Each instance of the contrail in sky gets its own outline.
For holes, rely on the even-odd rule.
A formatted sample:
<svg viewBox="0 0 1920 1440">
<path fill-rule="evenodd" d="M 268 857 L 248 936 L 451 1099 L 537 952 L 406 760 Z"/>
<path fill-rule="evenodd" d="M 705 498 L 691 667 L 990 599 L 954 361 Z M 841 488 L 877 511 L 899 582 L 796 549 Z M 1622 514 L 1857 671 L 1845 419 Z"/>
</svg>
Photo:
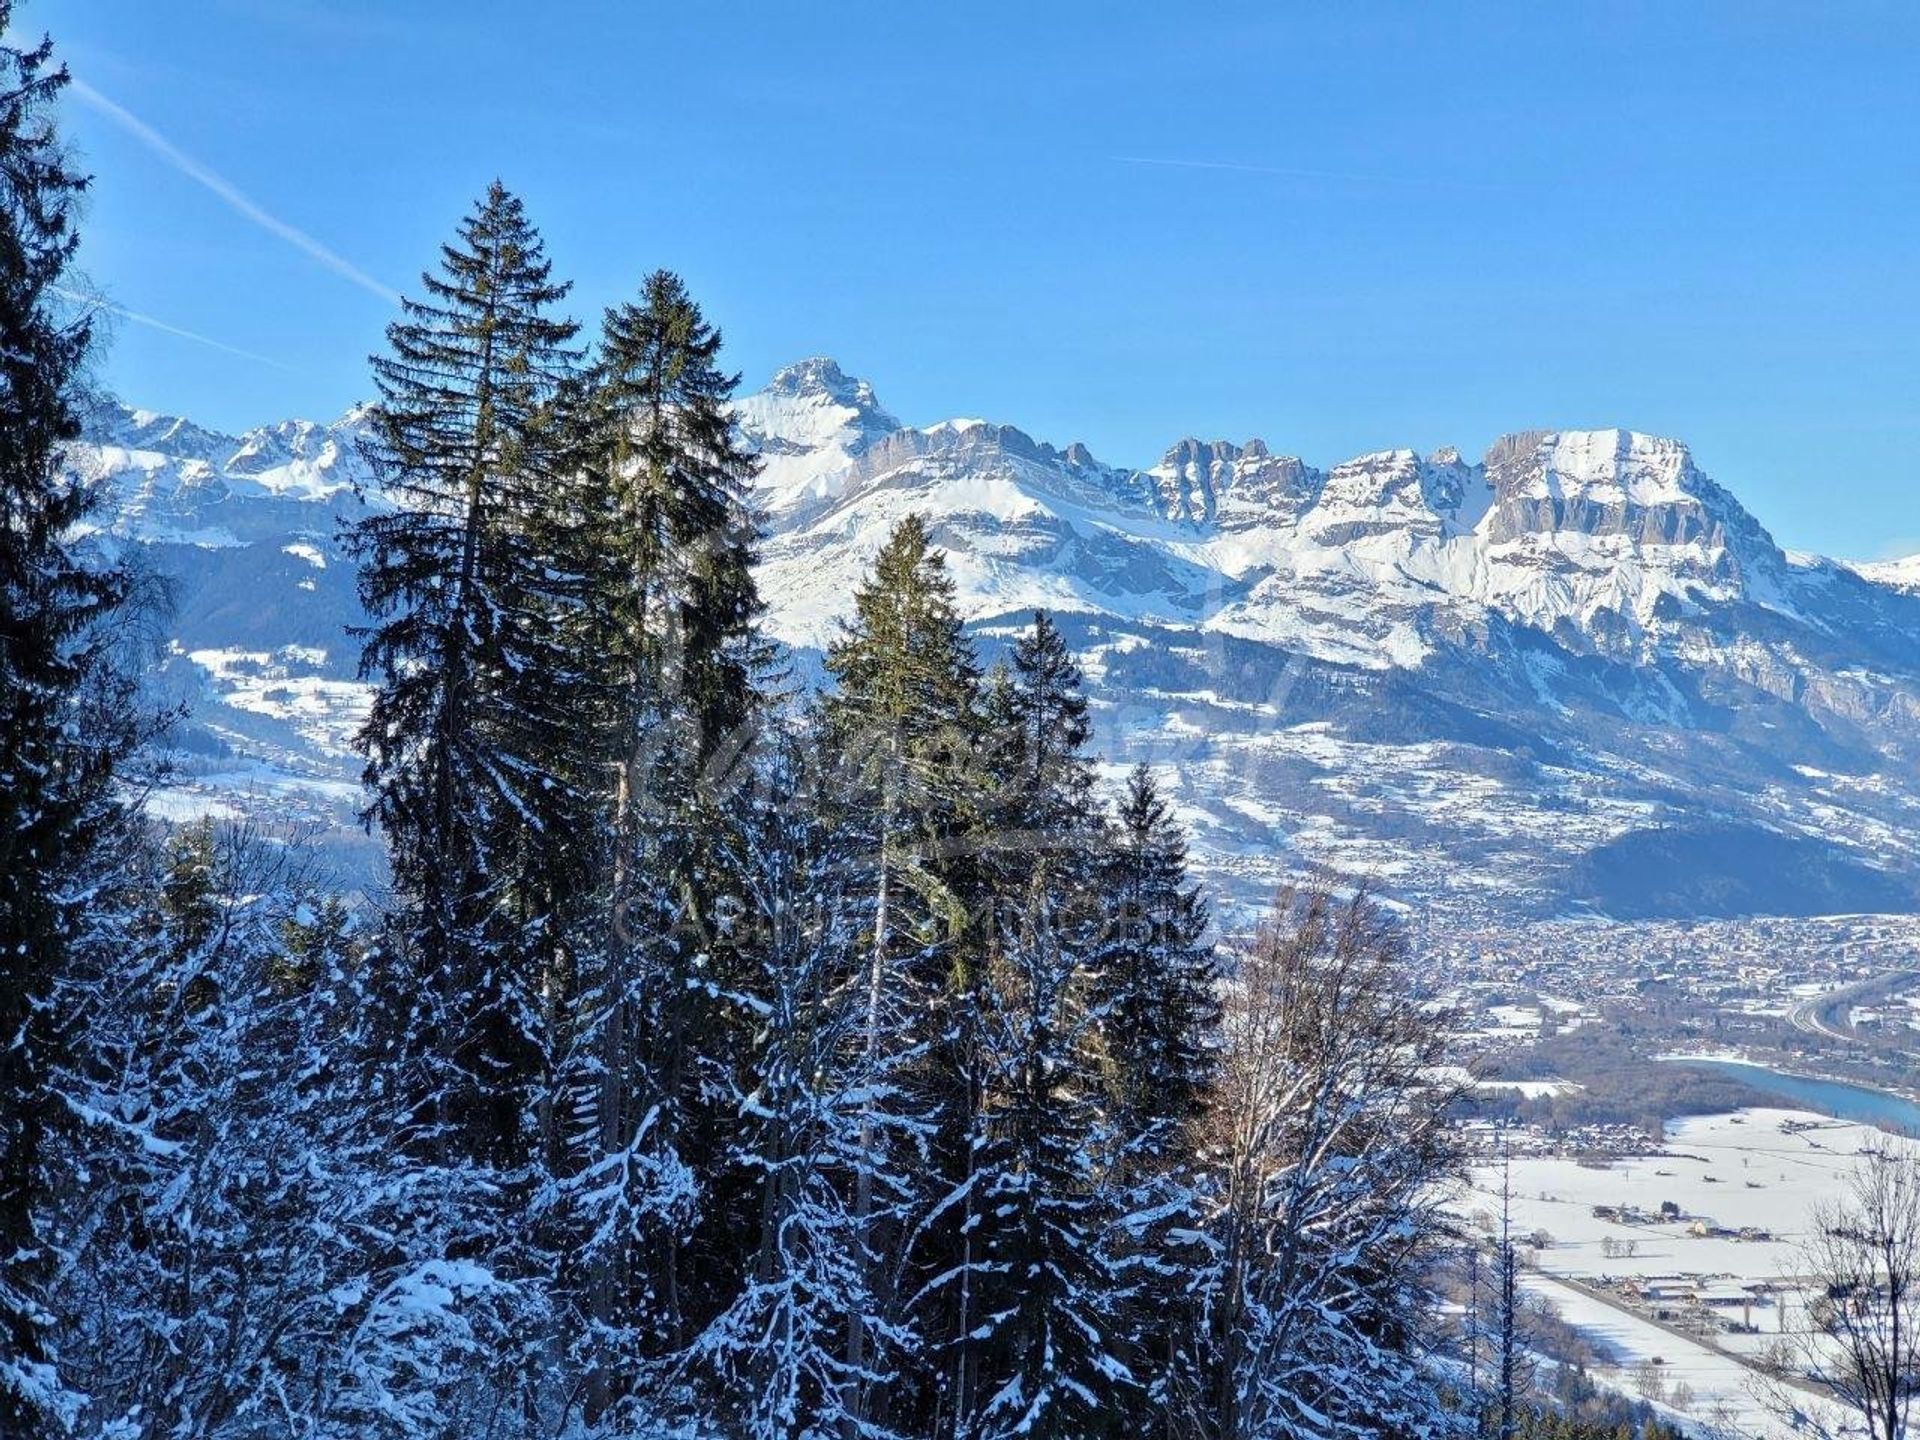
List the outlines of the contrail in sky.
<svg viewBox="0 0 1920 1440">
<path fill-rule="evenodd" d="M 63 298 L 99 309 L 161 332 L 230 354 L 296 373 L 295 368 L 278 359 L 239 347 L 169 323 L 152 316 L 120 306 L 97 295 L 89 294 L 64 286 L 56 285 L 51 288 Z"/>
<path fill-rule="evenodd" d="M 181 173 L 198 182 L 251 222 L 303 252 L 329 270 L 388 303 L 398 305 L 401 297 L 391 287 L 384 285 L 307 233 L 269 213 L 229 181 L 180 149 L 145 122 L 77 77 L 71 81 L 71 91 L 75 96 L 119 125 Z"/>
</svg>

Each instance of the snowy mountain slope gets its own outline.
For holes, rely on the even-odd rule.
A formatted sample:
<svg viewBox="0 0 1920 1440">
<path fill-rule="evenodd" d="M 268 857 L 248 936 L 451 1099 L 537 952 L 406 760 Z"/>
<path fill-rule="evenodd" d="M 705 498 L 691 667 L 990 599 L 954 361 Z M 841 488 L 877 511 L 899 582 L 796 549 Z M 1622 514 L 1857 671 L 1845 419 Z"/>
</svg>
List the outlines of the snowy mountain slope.
<svg viewBox="0 0 1920 1440">
<path fill-rule="evenodd" d="M 234 435 L 108 402 L 86 417 L 85 440 L 69 452 L 69 470 L 104 491 L 100 522 L 110 543 L 133 546 L 142 566 L 166 581 L 172 610 L 154 681 L 157 694 L 187 711 L 175 733 L 177 782 L 152 798 L 162 814 L 249 812 L 327 831 L 363 860 L 369 852 L 357 826 L 359 764 L 347 743 L 367 703 L 365 690 L 354 679 L 358 648 L 345 629 L 361 621 L 351 564 L 339 551 L 336 532 L 366 504 L 355 491 L 370 479 L 357 447 L 365 417 L 356 409 L 328 425 L 289 420 Z"/>
<path fill-rule="evenodd" d="M 108 403 L 101 404 L 86 418 L 86 443 L 74 448 L 69 467 L 82 478 L 108 486 L 114 531 L 151 542 L 174 541 L 204 546 L 245 545 L 319 525 L 322 533 L 330 527 L 329 514 L 341 504 L 355 505 L 352 491 L 369 478 L 356 446 L 365 418 L 357 408 L 324 427 L 302 419 L 261 426 L 235 437 L 209 431 L 186 420 Z"/>
<path fill-rule="evenodd" d="M 1911 555 L 1892 560 L 1861 562 L 1846 562 L 1848 568 L 1870 581 L 1907 594 L 1920 593 L 1920 555 Z"/>
<path fill-rule="evenodd" d="M 760 494 L 768 512 L 778 516 L 830 498 L 838 492 L 857 460 L 873 442 L 901 430 L 898 422 L 880 407 L 869 384 L 846 377 L 833 360 L 818 357 L 781 369 L 763 390 L 742 399 L 736 412 L 740 430 L 761 456 Z"/>
<path fill-rule="evenodd" d="M 1182 439 L 1148 470 L 1121 468 L 983 420 L 903 428 L 865 383 L 821 358 L 790 366 L 737 407 L 742 430 L 760 452 L 768 626 L 810 670 L 889 529 L 909 512 L 927 518 L 989 652 L 1041 606 L 1056 613 L 1085 660 L 1105 750 L 1116 769 L 1141 757 L 1167 768 L 1203 864 L 1230 895 L 1248 900 L 1303 863 L 1369 874 L 1445 913 L 1726 913 L 1920 907 L 1920 599 L 1875 570 L 1787 554 L 1680 443 L 1623 430 L 1516 432 L 1472 464 L 1453 451 L 1384 450 L 1321 470 L 1262 444 Z M 188 689 L 211 791 L 236 767 L 287 793 L 310 781 L 314 813 L 340 822 L 352 776 L 351 577 L 331 535 L 356 502 L 355 414 L 324 428 L 293 422 L 226 438 L 169 418 L 103 408 L 73 463 L 115 496 L 114 531 L 181 579 L 172 680 Z"/>
</svg>

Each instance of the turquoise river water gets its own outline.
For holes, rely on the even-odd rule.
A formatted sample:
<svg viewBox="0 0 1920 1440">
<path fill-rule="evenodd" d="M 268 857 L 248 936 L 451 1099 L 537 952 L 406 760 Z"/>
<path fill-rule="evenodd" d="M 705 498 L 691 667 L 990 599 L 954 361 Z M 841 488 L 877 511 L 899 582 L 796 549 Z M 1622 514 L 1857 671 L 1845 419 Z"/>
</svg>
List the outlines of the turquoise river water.
<svg viewBox="0 0 1920 1440">
<path fill-rule="evenodd" d="M 1920 1105 L 1885 1091 L 1840 1082 L 1782 1073 L 1756 1065 L 1709 1059 L 1679 1059 L 1674 1062 L 1724 1075 L 1805 1109 L 1899 1133 L 1920 1135 Z"/>
</svg>

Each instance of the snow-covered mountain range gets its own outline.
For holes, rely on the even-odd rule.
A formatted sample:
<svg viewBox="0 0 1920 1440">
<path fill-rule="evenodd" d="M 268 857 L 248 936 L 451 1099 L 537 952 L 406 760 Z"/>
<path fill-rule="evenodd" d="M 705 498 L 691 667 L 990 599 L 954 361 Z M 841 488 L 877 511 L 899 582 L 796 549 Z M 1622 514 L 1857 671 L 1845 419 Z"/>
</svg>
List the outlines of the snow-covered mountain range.
<svg viewBox="0 0 1920 1440">
<path fill-rule="evenodd" d="M 1368 875 L 1440 915 L 1823 913 L 1920 905 L 1920 564 L 1852 565 L 1786 552 L 1681 443 L 1622 430 L 1517 432 L 1472 463 L 1453 451 L 1384 450 L 1321 469 L 1260 442 L 1181 439 L 1150 469 L 1121 468 L 983 420 L 905 427 L 830 359 L 791 365 L 738 405 L 740 426 L 760 453 L 768 625 L 808 671 L 889 529 L 908 512 L 927 518 L 989 652 L 1043 606 L 1061 622 L 1083 656 L 1109 762 L 1162 766 L 1195 833 L 1197 858 L 1228 897 L 1251 898 L 1304 864 Z M 110 489 L 109 527 L 176 582 L 166 679 L 190 704 L 186 773 L 161 806 L 261 808 L 340 826 L 356 798 L 346 741 L 365 701 L 353 677 L 353 582 L 334 535 L 361 503 L 356 411 L 325 427 L 295 420 L 228 437 L 173 418 L 106 404 L 93 415 L 72 467 Z"/>
</svg>

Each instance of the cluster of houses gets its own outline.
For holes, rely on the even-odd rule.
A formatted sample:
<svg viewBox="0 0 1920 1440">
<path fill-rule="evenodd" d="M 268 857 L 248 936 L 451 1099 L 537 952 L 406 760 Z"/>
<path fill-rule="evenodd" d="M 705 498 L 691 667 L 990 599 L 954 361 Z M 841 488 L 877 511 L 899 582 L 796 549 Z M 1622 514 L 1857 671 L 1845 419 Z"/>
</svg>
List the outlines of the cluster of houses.
<svg viewBox="0 0 1920 1440">
<path fill-rule="evenodd" d="M 1721 1225 L 1704 1216 L 1686 1216 L 1677 1203 L 1670 1200 L 1661 1202 L 1657 1211 L 1650 1211 L 1630 1203 L 1619 1205 L 1596 1205 L 1592 1207 L 1593 1218 L 1624 1225 L 1658 1225 L 1685 1222 L 1687 1235 L 1696 1238 L 1725 1239 L 1752 1242 L 1769 1242 L 1775 1238 L 1772 1232 L 1755 1226 L 1732 1227 Z"/>
<path fill-rule="evenodd" d="M 1473 1118 L 1461 1121 L 1458 1132 L 1468 1153 L 1477 1157 L 1570 1157 L 1594 1169 L 1608 1169 L 1614 1161 L 1660 1153 L 1660 1144 L 1649 1137 L 1644 1127 L 1624 1122 L 1593 1123 L 1552 1131 L 1536 1124 Z"/>
<path fill-rule="evenodd" d="M 1656 1320 L 1679 1328 L 1703 1331 L 1713 1329 L 1752 1334 L 1763 1328 L 1757 1321 L 1771 1310 L 1777 1316 L 1774 1328 L 1779 1330 L 1790 1286 L 1783 1282 L 1735 1277 L 1668 1274 L 1632 1276 L 1599 1282 Z"/>
<path fill-rule="evenodd" d="M 1446 981 L 1472 991 L 1501 991 L 1503 997 L 1536 993 L 1564 997 L 1598 1014 L 1636 995 L 1679 995 L 1729 1016 L 1780 1017 L 1802 996 L 1910 965 L 1920 946 L 1920 916 L 1761 917 L 1730 921 L 1533 922 L 1519 935 L 1507 927 L 1472 924 L 1440 925 L 1424 936 L 1420 951 Z M 1920 1026 L 1920 1013 L 1902 1004 L 1884 1004 L 1872 1018 L 1887 1026 Z"/>
</svg>

